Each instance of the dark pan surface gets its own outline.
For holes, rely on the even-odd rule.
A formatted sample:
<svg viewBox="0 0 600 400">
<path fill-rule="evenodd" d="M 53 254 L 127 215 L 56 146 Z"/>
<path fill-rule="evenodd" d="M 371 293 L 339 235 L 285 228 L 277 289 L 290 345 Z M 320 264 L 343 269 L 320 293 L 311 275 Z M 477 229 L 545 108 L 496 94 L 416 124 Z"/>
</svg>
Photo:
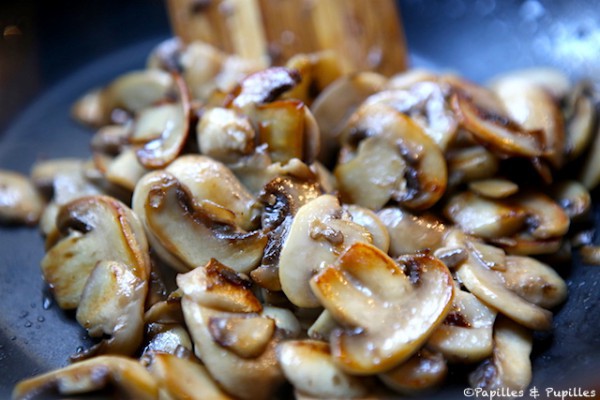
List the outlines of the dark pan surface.
<svg viewBox="0 0 600 400">
<path fill-rule="evenodd" d="M 82 6 L 68 12 L 71 2 L 58 1 L 50 8 L 27 2 L 18 10 L 10 9 L 3 15 L 12 16 L 26 29 L 31 28 L 31 37 L 25 37 L 35 55 L 35 77 L 17 73 L 12 78 L 23 81 L 22 91 L 11 104 L 0 103 L 5 111 L 0 114 L 0 167 L 27 173 L 36 159 L 89 155 L 90 132 L 69 119 L 69 109 L 75 99 L 90 88 L 106 83 L 119 74 L 143 66 L 149 49 L 169 34 L 162 3 L 155 1 L 123 3 L 116 1 L 90 2 L 89 10 Z M 493 1 L 438 1 L 404 0 L 401 4 L 411 53 L 415 65 L 456 70 L 478 81 L 483 81 L 496 73 L 515 68 L 540 64 L 557 66 L 575 77 L 596 75 L 600 68 L 600 31 L 595 24 L 600 14 L 592 2 Z M 43 243 L 36 228 L 0 228 L 0 398 L 6 398 L 18 380 L 68 363 L 68 356 L 90 343 L 72 315 L 62 311 L 53 303 L 42 282 L 39 263 L 43 255 Z M 557 311 L 552 334 L 539 334 L 534 349 L 534 384 L 538 389 L 580 387 L 590 389 L 600 373 L 600 267 L 585 266 L 576 258 L 571 265 L 559 270 L 569 284 L 570 295 L 567 302 Z M 466 384 L 459 375 L 447 390 L 431 396 L 437 398 L 462 398 Z M 7 91 L 8 83 L 4 79 L 0 83 L 0 102 Z M 2 43 L 0 57 L 17 51 Z M 134 20 L 141 21 L 140 14 L 148 17 L 144 26 L 127 25 Z"/>
</svg>

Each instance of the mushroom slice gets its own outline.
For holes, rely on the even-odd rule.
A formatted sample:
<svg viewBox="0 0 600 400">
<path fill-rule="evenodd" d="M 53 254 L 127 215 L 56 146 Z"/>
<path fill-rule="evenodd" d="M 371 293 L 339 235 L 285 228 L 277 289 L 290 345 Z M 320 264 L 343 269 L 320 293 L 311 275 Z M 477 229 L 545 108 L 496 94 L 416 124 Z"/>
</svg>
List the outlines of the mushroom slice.
<svg viewBox="0 0 600 400">
<path fill-rule="evenodd" d="M 314 293 L 323 305 L 343 327 L 333 332 L 330 338 L 332 353 L 342 370 L 355 374 L 373 374 L 387 371 L 406 360 L 421 347 L 431 333 L 443 320 L 450 309 L 453 295 L 453 282 L 449 271 L 445 265 L 433 257 L 422 253 L 400 257 L 397 264 L 388 256 L 372 245 L 356 242 L 341 256 L 336 263 L 327 267 L 312 278 L 310 282 Z"/>
<path fill-rule="evenodd" d="M 531 382 L 532 374 L 530 355 L 532 348 L 532 335 L 527 329 L 508 319 L 499 317 L 494 328 L 494 346 L 493 357 L 484 362 L 469 376 L 470 385 L 490 390 L 504 389 L 517 390 L 525 390 Z"/>
<path fill-rule="evenodd" d="M 110 261 L 119 263 L 127 268 L 133 276 L 143 282 L 147 281 L 150 271 L 150 263 L 146 238 L 142 227 L 137 218 L 129 208 L 114 198 L 103 196 L 90 196 L 77 199 L 61 207 L 56 222 L 61 237 L 46 254 L 41 263 L 44 278 L 49 284 L 59 306 L 64 309 L 73 309 L 77 307 L 89 276 L 99 261 Z M 102 275 L 102 269 L 97 273 Z"/>
<path fill-rule="evenodd" d="M 592 96 L 590 82 L 582 82 L 575 87 L 567 97 L 563 109 L 565 124 L 565 152 L 568 160 L 573 160 L 581 155 L 586 149 L 593 138 L 595 122 L 597 118 L 597 114 Z"/>
<path fill-rule="evenodd" d="M 156 382 L 147 370 L 141 364 L 134 360 L 120 356 L 99 356 L 91 359 L 75 363 L 63 368 L 56 370 L 19 382 L 13 390 L 12 399 L 21 400 L 29 399 L 41 394 L 59 393 L 68 396 L 95 392 L 103 389 L 112 387 L 119 393 L 127 398 L 144 400 L 142 399 L 154 400 L 158 398 L 158 388 Z"/>
<path fill-rule="evenodd" d="M 149 354 L 157 353 L 172 354 L 174 355 L 185 350 L 191 353 L 193 348 L 192 341 L 185 327 L 179 324 L 170 324 L 152 323 L 147 325 L 145 339 L 146 343 L 142 351 L 142 359 L 146 358 Z"/>
<path fill-rule="evenodd" d="M 279 279 L 283 291 L 292 303 L 300 307 L 319 307 L 321 303 L 314 295 L 310 288 L 309 281 L 313 275 L 336 260 L 336 258 L 353 244 L 359 242 L 372 243 L 372 236 L 366 229 L 352 221 L 349 216 L 345 215 L 337 199 L 330 195 L 322 195 L 300 207 L 292 223 L 280 254 L 279 265 Z"/>
<path fill-rule="evenodd" d="M 300 83 L 301 79 L 299 73 L 295 70 L 283 67 L 271 67 L 247 76 L 234 91 L 234 97 L 231 103 L 233 107 L 244 112 L 251 110 L 256 105 L 264 104 L 272 102 L 279 98 L 280 95 L 293 88 Z"/>
<path fill-rule="evenodd" d="M 432 334 L 427 343 L 427 347 L 442 354 L 448 361 L 469 363 L 479 361 L 492 354 L 493 344 L 492 336 L 494 323 L 497 313 L 494 309 L 487 306 L 471 293 L 456 288 L 452 308 L 444 321 Z"/>
<path fill-rule="evenodd" d="M 571 180 L 556 183 L 552 189 L 552 196 L 558 204 L 565 212 L 571 220 L 585 216 L 590 211 L 592 202 L 590 193 L 581 183 Z"/>
<path fill-rule="evenodd" d="M 229 400 L 233 399 L 221 389 L 212 378 L 206 368 L 198 362 L 184 358 L 180 358 L 174 355 L 161 353 L 153 353 L 148 366 L 148 370 L 156 380 L 161 392 L 161 399 L 163 394 L 166 394 L 165 398 L 176 400 Z"/>
<path fill-rule="evenodd" d="M 239 114 L 234 110 L 218 107 L 204 111 L 197 125 L 197 139 L 201 153 L 218 161 L 226 163 L 232 163 L 236 161 L 241 157 L 248 155 L 254 150 L 254 143 L 256 134 L 248 118 Z"/>
<path fill-rule="evenodd" d="M 136 113 L 156 103 L 161 100 L 165 99 L 174 86 L 174 81 L 171 75 L 167 72 L 155 69 L 150 69 L 130 72 L 119 77 L 103 90 L 102 95 L 103 110 L 105 115 L 109 115 L 115 108 L 121 108 L 131 112 Z"/>
<path fill-rule="evenodd" d="M 438 80 L 438 76 L 431 71 L 425 69 L 419 68 L 411 68 L 411 69 L 398 73 L 390 77 L 385 86 L 385 89 L 400 90 L 407 89 L 417 83 L 422 82 L 434 82 Z"/>
<path fill-rule="evenodd" d="M 407 211 L 397 207 L 395 208 L 386 208 L 378 212 L 379 219 L 387 228 L 390 238 L 390 254 L 394 257 L 400 256 L 407 253 L 412 253 L 427 249 L 435 250 L 442 244 L 445 227 L 438 219 L 430 215 L 426 215 L 416 216 Z"/>
<path fill-rule="evenodd" d="M 579 181 L 590 191 L 596 187 L 600 181 L 600 157 L 595 156 L 600 153 L 600 123 L 596 123 L 595 131 L 593 134 L 593 141 L 586 147 L 589 149 L 584 159 L 583 165 L 581 169 L 577 180 Z"/>
<path fill-rule="evenodd" d="M 116 155 L 120 153 L 125 145 L 129 142 L 132 129 L 131 128 L 131 124 L 119 125 L 107 125 L 100 128 L 93 136 L 90 143 L 93 151 L 111 155 Z"/>
<path fill-rule="evenodd" d="M 508 254 L 519 255 L 535 255 L 552 254 L 558 252 L 563 242 L 561 237 L 556 238 L 540 239 L 533 237 L 530 233 L 524 232 L 520 232 L 513 236 L 505 238 L 490 239 L 490 242 L 499 247 L 503 248 Z"/>
<path fill-rule="evenodd" d="M 307 331 L 308 337 L 315 340 L 328 341 L 330 336 L 334 329 L 339 328 L 338 324 L 332 316 L 327 310 L 323 310 L 319 316 L 309 328 Z"/>
<path fill-rule="evenodd" d="M 260 312 L 262 309 L 262 305 L 256 298 L 251 289 L 251 281 L 237 273 L 233 270 L 213 259 L 212 259 L 204 266 L 193 270 L 188 273 L 178 275 L 177 280 L 178 286 L 182 289 L 185 296 L 203 306 L 218 310 L 241 313 Z"/>
<path fill-rule="evenodd" d="M 374 245 L 384 252 L 388 252 L 390 245 L 390 237 L 386 225 L 381 220 L 376 213 L 367 208 L 354 205 L 348 205 L 343 208 L 350 214 L 352 221 L 366 228 L 372 236 Z"/>
<path fill-rule="evenodd" d="M 360 148 L 363 142 L 372 138 L 378 138 L 370 146 L 376 145 L 380 151 L 387 147 L 387 152 L 395 152 L 401 161 L 396 160 L 392 171 L 385 171 L 386 166 L 381 166 L 384 171 L 374 171 L 367 179 L 359 173 L 361 166 L 366 170 L 375 166 L 380 162 L 386 163 L 395 158 L 390 155 L 378 160 L 375 151 L 369 151 L 369 156 L 363 155 L 362 160 L 351 159 L 347 162 L 352 164 L 353 168 L 346 167 L 343 157 L 335 170 L 342 193 L 351 201 L 370 208 L 381 208 L 385 203 L 385 197 L 391 198 L 410 209 L 421 210 L 428 208 L 437 202 L 444 192 L 447 184 L 446 162 L 440 149 L 422 129 L 408 117 L 389 106 L 382 104 L 363 105 L 352 117 L 345 128 L 342 138 L 345 147 L 351 150 L 358 147 L 360 156 Z M 362 204 L 359 200 L 373 190 L 378 190 L 383 194 L 378 203 Z M 358 179 L 363 179 L 359 184 Z"/>
<path fill-rule="evenodd" d="M 299 84 L 285 94 L 286 98 L 302 100 L 301 101 L 309 106 L 317 96 L 333 82 L 342 75 L 342 70 L 340 62 L 334 51 L 321 51 L 320 52 L 308 54 L 298 54 L 291 57 L 286 63 L 286 67 L 298 71 L 301 77 Z"/>
<path fill-rule="evenodd" d="M 570 223 L 570 219 L 564 210 L 553 200 L 549 197 L 539 192 L 528 192 L 520 194 L 515 197 L 511 198 L 511 202 L 515 204 L 527 214 L 526 222 L 528 226 L 528 232 L 536 239 L 548 239 L 560 237 L 567 233 Z"/>
<path fill-rule="evenodd" d="M 366 396 L 368 389 L 363 379 L 346 373 L 336 364 L 330 354 L 329 345 L 324 342 L 312 340 L 291 340 L 279 344 L 277 350 L 277 358 L 285 376 L 294 386 L 295 390 L 312 397 L 324 399 L 349 399 Z"/>
<path fill-rule="evenodd" d="M 448 164 L 449 176 L 448 180 L 450 185 L 457 185 L 463 182 L 469 182 L 474 180 L 490 178 L 495 175 L 499 167 L 499 162 L 498 157 L 488 150 L 481 146 L 474 146 L 465 148 L 449 150 L 446 154 Z"/>
<path fill-rule="evenodd" d="M 104 174 L 107 181 L 133 192 L 137 183 L 148 171 L 139 161 L 134 150 L 130 148 L 124 150 L 110 162 Z"/>
<path fill-rule="evenodd" d="M 252 230 L 257 224 L 257 200 L 245 188 L 225 165 L 206 156 L 194 155 L 185 155 L 179 157 L 167 167 L 166 171 L 174 175 L 181 184 L 185 185 L 196 200 L 204 204 L 210 203 L 227 210 L 233 214 L 233 223 L 245 230 Z"/>
<path fill-rule="evenodd" d="M 412 395 L 418 394 L 422 392 L 440 385 L 444 382 L 448 370 L 446 361 L 441 353 L 434 353 L 426 349 L 422 349 L 409 359 L 400 365 L 389 371 L 379 375 L 379 377 L 384 384 L 391 389 L 401 394 Z"/>
<path fill-rule="evenodd" d="M 524 226 L 528 215 L 526 211 L 517 206 L 514 206 L 501 200 L 491 199 L 487 199 L 470 192 L 464 192 L 455 195 L 450 198 L 444 208 L 444 215 L 468 234 L 487 239 L 510 236 L 521 230 Z"/>
<path fill-rule="evenodd" d="M 545 150 L 540 131 L 528 131 L 506 116 L 480 106 L 471 98 L 465 93 L 459 90 L 455 92 L 452 98 L 452 105 L 457 115 L 462 126 L 468 131 L 473 134 L 475 138 L 501 155 L 506 154 L 515 156 L 534 157 L 539 157 L 545 154 Z"/>
<path fill-rule="evenodd" d="M 332 83 L 324 89 L 312 104 L 311 109 L 320 129 L 320 149 L 319 160 L 328 165 L 333 163 L 338 146 L 338 138 L 345 123 L 360 104 L 369 96 L 379 91 L 384 86 L 386 79 L 383 75 L 366 71 L 343 76 Z"/>
<path fill-rule="evenodd" d="M 571 83 L 568 78 L 563 72 L 556 69 L 545 67 L 536 67 L 532 68 L 521 69 L 514 71 L 510 71 L 506 74 L 497 76 L 489 83 L 489 86 L 494 87 L 500 82 L 504 80 L 521 81 L 525 84 L 532 85 L 542 88 L 551 94 L 554 99 L 560 100 L 567 95 L 571 87 Z"/>
<path fill-rule="evenodd" d="M 315 181 L 315 177 L 311 175 L 305 179 L 300 179 L 292 176 L 280 177 L 274 179 L 265 185 L 259 199 L 264 203 L 264 211 L 262 217 L 262 227 L 267 230 L 268 241 L 263 256 L 261 265 L 250 273 L 255 283 L 269 290 L 276 291 L 281 291 L 281 284 L 279 280 L 279 264 L 282 247 L 289 233 L 292 222 L 299 208 L 322 194 L 321 188 Z"/>
<path fill-rule="evenodd" d="M 565 281 L 549 266 L 533 258 L 518 256 L 506 256 L 506 269 L 497 272 L 502 276 L 505 286 L 526 300 L 541 307 L 549 309 L 556 306 L 564 301 L 567 295 L 567 287 Z"/>
<path fill-rule="evenodd" d="M 55 159 L 43 161 L 37 161 L 31 169 L 30 177 L 35 186 L 40 190 L 51 195 L 54 189 L 54 182 L 60 175 L 72 174 L 76 171 L 81 171 L 83 168 L 83 160 L 75 158 L 62 158 L 58 159 Z"/>
<path fill-rule="evenodd" d="M 497 179 L 492 178 L 488 179 L 480 180 L 470 182 L 468 186 L 471 191 L 484 197 L 495 199 L 504 198 L 517 193 L 519 189 L 518 185 L 508 180 L 496 178 Z"/>
<path fill-rule="evenodd" d="M 212 202 L 198 202 L 184 185 L 171 174 L 165 171 L 158 171 L 147 174 L 138 184 L 134 192 L 133 203 L 135 211 L 143 220 L 154 248 L 165 261 L 180 271 L 184 271 L 205 265 L 212 257 L 240 272 L 249 272 L 260 262 L 267 238 L 260 230 L 248 233 L 241 230 L 233 223 L 234 217 L 233 212 Z"/>
<path fill-rule="evenodd" d="M 565 134 L 563 117 L 554 98 L 541 86 L 527 82 L 520 78 L 512 78 L 509 76 L 496 80 L 492 88 L 506 110 L 509 117 L 527 131 L 541 131 L 543 136 L 545 155 L 555 168 L 561 167 L 564 161 Z"/>
<path fill-rule="evenodd" d="M 97 337 L 110 336 L 97 345 L 77 357 L 86 357 L 100 353 L 122 354 L 127 355 L 133 354 L 138 348 L 142 341 L 144 323 L 143 319 L 145 299 L 149 283 L 132 272 L 129 266 L 118 261 L 99 261 L 90 274 L 84 287 L 76 314 L 77 320 L 88 332 L 91 337 Z"/>
<path fill-rule="evenodd" d="M 0 170 L 0 223 L 22 223 L 32 225 L 38 222 L 44 208 L 44 201 L 30 180 L 25 176 L 19 173 L 4 170 Z"/>
<path fill-rule="evenodd" d="M 208 328 L 214 341 L 242 358 L 254 358 L 259 356 L 264 352 L 272 337 L 275 331 L 275 324 L 274 320 L 267 317 L 254 316 L 250 315 L 244 315 L 242 316 L 217 316 L 209 318 L 208 323 Z"/>
<path fill-rule="evenodd" d="M 500 312 L 528 328 L 541 330 L 550 329 L 552 320 L 552 313 L 525 300 L 506 287 L 501 277 L 495 272 L 491 270 L 477 257 L 473 253 L 472 247 L 466 235 L 458 230 L 453 230 L 446 236 L 446 244 L 450 246 L 463 247 L 469 251 L 469 258 L 455 269 L 456 276 L 466 288 L 483 302 L 495 308 Z"/>
</svg>

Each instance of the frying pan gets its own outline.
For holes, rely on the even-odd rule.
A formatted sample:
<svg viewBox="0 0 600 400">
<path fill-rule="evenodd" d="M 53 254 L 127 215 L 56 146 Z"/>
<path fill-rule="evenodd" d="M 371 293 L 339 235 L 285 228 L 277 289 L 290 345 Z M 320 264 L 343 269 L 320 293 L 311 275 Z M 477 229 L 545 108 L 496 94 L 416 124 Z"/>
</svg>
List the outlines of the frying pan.
<svg viewBox="0 0 600 400">
<path fill-rule="evenodd" d="M 164 4 L 158 0 L 72 2 L 64 0 L 50 2 L 4 2 L 0 7 L 0 31 L 8 25 L 16 26 L 21 34 L 0 39 L 0 167 L 28 173 L 30 166 L 38 159 L 89 155 L 90 132 L 69 119 L 69 110 L 73 101 L 90 88 L 104 84 L 123 72 L 143 67 L 147 54 L 154 45 L 170 35 Z M 483 82 L 495 74 L 512 69 L 538 65 L 555 66 L 574 78 L 600 76 L 600 10 L 593 1 L 483 0 L 401 0 L 400 5 L 413 65 L 460 72 L 478 82 Z M 39 263 L 43 255 L 43 242 L 36 228 L 12 227 L 0 229 L 0 398 L 8 398 L 15 383 L 23 378 L 68 364 L 68 356 L 90 345 L 83 329 L 78 326 L 72 314 L 60 310 L 53 302 L 41 278 Z M 569 286 L 569 298 L 555 313 L 554 328 L 550 333 L 536 334 L 533 355 L 533 384 L 544 393 L 545 388 L 571 388 L 594 389 L 599 393 L 600 357 L 600 267 L 584 265 L 576 255 L 572 263 L 558 268 Z M 446 387 L 428 398 L 464 398 L 464 372 L 458 367 Z M 600 226 L 600 205 L 594 205 L 596 226 Z"/>
</svg>

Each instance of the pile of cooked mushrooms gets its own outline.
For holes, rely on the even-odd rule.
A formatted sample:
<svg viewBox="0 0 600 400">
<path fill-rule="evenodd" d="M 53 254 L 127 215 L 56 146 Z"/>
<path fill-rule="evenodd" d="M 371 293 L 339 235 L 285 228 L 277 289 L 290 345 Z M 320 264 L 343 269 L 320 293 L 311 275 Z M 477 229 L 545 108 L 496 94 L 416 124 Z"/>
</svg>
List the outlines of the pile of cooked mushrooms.
<svg viewBox="0 0 600 400">
<path fill-rule="evenodd" d="M 7 223 L 39 224 L 48 250 L 40 265 L 45 279 L 61 309 L 70 310 L 98 344 L 74 356 L 72 365 L 19 382 L 12 397 L 24 400 L 45 394 L 120 393 L 135 399 L 268 399 L 294 391 L 299 399 L 350 398 L 382 399 L 395 393 L 417 395 L 443 384 L 449 368 L 459 363 L 472 365 L 469 382 L 473 387 L 523 389 L 531 382 L 532 331 L 552 329 L 552 309 L 565 300 L 568 287 L 554 268 L 578 245 L 591 263 L 599 260 L 589 234 L 590 192 L 600 181 L 597 92 L 589 81 L 572 85 L 564 75 L 552 70 L 523 71 L 500 76 L 485 88 L 453 75 L 414 70 L 387 77 L 367 71 L 343 77 L 334 55 L 323 53 L 294 56 L 285 66 L 263 68 L 200 43 L 185 45 L 170 39 L 151 53 L 147 69 L 129 73 L 82 97 L 73 107 L 74 118 L 97 129 L 91 141 L 92 158 L 39 161 L 27 177 L 9 171 L 0 172 L 0 218 Z"/>
</svg>

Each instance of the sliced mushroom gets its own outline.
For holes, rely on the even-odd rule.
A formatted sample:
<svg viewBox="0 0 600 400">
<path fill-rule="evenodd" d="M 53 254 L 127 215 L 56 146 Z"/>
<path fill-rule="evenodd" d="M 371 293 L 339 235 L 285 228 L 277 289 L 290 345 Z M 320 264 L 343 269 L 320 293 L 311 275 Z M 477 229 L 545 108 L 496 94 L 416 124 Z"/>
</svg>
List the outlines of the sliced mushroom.
<svg viewBox="0 0 600 400">
<path fill-rule="evenodd" d="M 111 155 L 118 155 L 126 144 L 128 144 L 132 132 L 131 124 L 126 124 L 124 125 L 107 125 L 100 128 L 94 135 L 91 140 L 91 147 L 93 151 Z"/>
<path fill-rule="evenodd" d="M 452 308 L 444 321 L 432 334 L 427 343 L 427 347 L 441 353 L 448 361 L 469 363 L 479 361 L 492 354 L 493 345 L 492 334 L 497 312 L 480 301 L 472 294 L 456 288 Z"/>
<path fill-rule="evenodd" d="M 206 368 L 196 361 L 185 358 L 180 358 L 171 354 L 155 353 L 151 356 L 148 369 L 152 375 L 156 380 L 161 392 L 161 399 L 163 397 L 174 400 L 181 400 L 185 399 L 194 400 L 228 400 L 233 399 L 221 389 L 212 378 Z"/>
<path fill-rule="evenodd" d="M 561 71 L 552 68 L 544 67 L 536 67 L 517 70 L 496 76 L 490 83 L 490 87 L 495 87 L 497 83 L 507 79 L 515 80 L 520 80 L 530 85 L 534 85 L 542 88 L 551 94 L 555 100 L 560 100 L 566 96 L 571 88 L 571 84 L 568 77 Z"/>
<path fill-rule="evenodd" d="M 343 208 L 350 214 L 352 221 L 366 228 L 372 236 L 374 245 L 384 252 L 388 252 L 390 245 L 390 237 L 386 225 L 384 224 L 376 213 L 366 208 L 355 205 L 347 205 Z"/>
<path fill-rule="evenodd" d="M 571 220 L 577 219 L 583 217 L 589 213 L 592 202 L 590 193 L 581 183 L 571 180 L 556 183 L 552 189 L 552 196 L 558 204 L 565 212 Z"/>
<path fill-rule="evenodd" d="M 126 267 L 130 274 L 142 282 L 147 282 L 150 271 L 150 263 L 146 238 L 142 227 L 137 218 L 129 208 L 117 200 L 106 196 L 88 196 L 73 201 L 61 207 L 56 222 L 61 237 L 47 253 L 41 263 L 43 275 L 48 283 L 59 306 L 65 309 L 72 309 L 78 306 L 88 278 L 99 261 L 112 261 Z M 108 276 L 102 277 L 103 272 L 101 268 L 97 273 L 100 279 L 94 283 L 98 285 L 106 284 L 110 286 L 111 280 L 103 282 Z M 137 299 L 141 294 L 134 289 L 131 295 Z M 95 294 L 93 285 L 89 290 Z M 146 298 L 144 290 L 142 298 Z"/>
<path fill-rule="evenodd" d="M 593 134 L 593 141 L 586 147 L 589 149 L 584 159 L 582 167 L 577 180 L 579 181 L 590 191 L 596 187 L 600 181 L 600 158 L 596 156 L 600 151 L 600 123 L 596 123 L 595 131 Z"/>
<path fill-rule="evenodd" d="M 286 62 L 286 67 L 298 71 L 301 77 L 300 83 L 295 87 L 285 94 L 285 98 L 297 99 L 310 106 L 316 97 L 333 82 L 337 80 L 342 74 L 342 70 L 340 62 L 334 51 L 322 51 L 315 53 L 294 55 Z"/>
<path fill-rule="evenodd" d="M 21 223 L 33 225 L 38 222 L 44 208 L 44 201 L 31 181 L 25 176 L 19 173 L 4 170 L 0 170 L 0 223 Z"/>
<path fill-rule="evenodd" d="M 438 146 L 408 117 L 389 106 L 382 104 L 364 105 L 352 116 L 342 135 L 344 145 L 348 151 L 357 151 L 356 157 L 348 156 L 342 157 L 335 171 L 342 194 L 347 200 L 369 208 L 380 208 L 391 199 L 410 209 L 421 210 L 428 208 L 437 202 L 446 189 L 447 179 L 446 162 Z"/>
<path fill-rule="evenodd" d="M 379 219 L 387 227 L 390 238 L 390 254 L 395 257 L 408 253 L 412 253 L 427 249 L 435 250 L 441 245 L 446 227 L 436 218 L 431 215 L 416 216 L 407 211 L 400 208 L 386 208 L 378 212 Z"/>
<path fill-rule="evenodd" d="M 514 322 L 506 318 L 499 317 L 494 328 L 494 348 L 493 357 L 481 364 L 479 368 L 470 375 L 469 380 L 471 385 L 489 390 L 506 389 L 519 391 L 526 389 L 531 382 L 532 374 L 530 355 L 532 348 L 532 336 L 528 330 Z"/>
<path fill-rule="evenodd" d="M 322 195 L 300 207 L 292 223 L 280 254 L 279 265 L 279 279 L 283 291 L 292 303 L 300 307 L 319 307 L 320 303 L 314 295 L 309 285 L 311 277 L 328 265 L 334 262 L 338 256 L 355 243 L 360 242 L 372 243 L 372 236 L 366 229 L 352 221 L 349 216 L 345 215 L 337 199 L 330 195 Z"/>
<path fill-rule="evenodd" d="M 570 219 L 564 210 L 553 200 L 549 197 L 539 192 L 526 192 L 511 198 L 511 202 L 515 204 L 527 214 L 527 220 L 528 231 L 535 239 L 548 239 L 561 237 L 568 232 L 570 224 Z"/>
<path fill-rule="evenodd" d="M 363 379 L 348 374 L 337 366 L 330 354 L 329 345 L 324 342 L 312 340 L 289 340 L 278 345 L 277 352 L 277 358 L 285 376 L 294 386 L 295 390 L 312 397 L 324 399 L 342 398 L 349 399 L 365 396 L 368 392 L 368 387 Z"/>
<path fill-rule="evenodd" d="M 438 260 L 426 254 L 408 255 L 398 258 L 398 264 L 371 244 L 355 243 L 341 256 L 336 263 L 325 268 L 311 279 L 311 289 L 323 305 L 343 328 L 334 331 L 330 338 L 332 354 L 342 369 L 353 374 L 373 374 L 387 371 L 406 360 L 421 347 L 433 331 L 443 320 L 450 309 L 453 295 L 452 277 L 446 266 Z"/>
<path fill-rule="evenodd" d="M 496 173 L 499 167 L 499 162 L 498 157 L 488 150 L 481 146 L 474 146 L 460 149 L 452 149 L 447 152 L 446 156 L 448 163 L 449 185 L 457 185 L 463 182 L 469 182 L 474 180 L 490 178 Z"/>
<path fill-rule="evenodd" d="M 544 148 L 544 154 L 555 168 L 560 168 L 564 161 L 565 135 L 563 118 L 556 101 L 544 87 L 518 77 L 506 76 L 495 81 L 492 89 L 499 98 L 511 119 L 528 131 L 540 130 L 543 136 Z"/>
<path fill-rule="evenodd" d="M 245 232 L 235 225 L 235 213 L 211 201 L 200 201 L 193 197 L 189 189 L 171 174 L 165 171 L 157 171 L 146 175 L 137 185 L 133 197 L 133 207 L 144 223 L 153 247 L 164 260 L 179 271 L 184 271 L 205 265 L 212 257 L 238 271 L 249 272 L 259 263 L 266 243 L 266 237 L 261 231 Z"/>
<path fill-rule="evenodd" d="M 134 190 L 137 183 L 148 171 L 144 166 L 140 164 L 135 152 L 133 149 L 129 148 L 123 151 L 111 161 L 106 170 L 104 175 L 107 181 L 124 188 L 131 192 Z"/>
<path fill-rule="evenodd" d="M 503 249 L 509 254 L 531 256 L 548 254 L 552 254 L 559 251 L 563 243 L 562 237 L 543 239 L 536 238 L 528 232 L 522 232 L 510 237 L 506 238 L 490 239 L 490 242 Z"/>
<path fill-rule="evenodd" d="M 528 328 L 542 330 L 551 328 L 552 313 L 525 300 L 506 287 L 501 277 L 489 268 L 477 257 L 473 253 L 472 247 L 467 236 L 458 230 L 451 230 L 445 239 L 448 246 L 462 247 L 467 249 L 469 253 L 468 259 L 456 268 L 455 272 L 457 277 L 464 286 L 479 299 L 486 304 L 495 308 L 500 312 Z"/>
<path fill-rule="evenodd" d="M 422 82 L 430 81 L 434 82 L 437 81 L 437 75 L 430 71 L 425 69 L 419 68 L 411 68 L 407 70 L 396 74 L 390 77 L 388 81 L 385 86 L 386 89 L 407 89 L 417 83 Z"/>
<path fill-rule="evenodd" d="M 38 161 L 31 167 L 30 178 L 36 187 L 45 194 L 52 195 L 54 190 L 54 182 L 60 175 L 72 174 L 76 171 L 82 171 L 84 161 L 76 158 L 60 158 L 50 160 Z"/>
<path fill-rule="evenodd" d="M 524 209 L 510 204 L 498 199 L 487 199 L 470 192 L 464 192 L 452 196 L 448 201 L 444 209 L 445 216 L 467 233 L 482 238 L 496 238 L 510 236 L 518 232 L 524 227 L 528 214 Z"/>
<path fill-rule="evenodd" d="M 49 394 L 57 392 L 66 396 L 91 393 L 107 388 L 113 388 L 119 394 L 128 398 L 144 400 L 157 400 L 159 388 L 151 375 L 141 364 L 134 360 L 120 356 L 100 356 L 83 361 L 19 382 L 15 387 L 11 397 L 16 400 L 23 400 L 32 398 L 44 393 Z"/>
<path fill-rule="evenodd" d="M 326 165 L 334 164 L 335 154 L 339 148 L 338 139 L 342 129 L 348 119 L 360 104 L 369 96 L 381 90 L 387 80 L 384 76 L 373 72 L 360 72 L 349 75 L 342 76 L 325 88 L 312 104 L 311 109 L 319 126 L 321 135 L 319 160 Z"/>
<path fill-rule="evenodd" d="M 586 81 L 575 86 L 567 96 L 563 109 L 565 124 L 565 155 L 568 160 L 573 160 L 580 156 L 588 147 L 593 138 L 594 128 L 597 118 L 597 114 L 591 92 L 591 85 Z"/>
<path fill-rule="evenodd" d="M 219 107 L 216 107 L 205 111 L 202 115 L 197 127 L 197 139 L 201 153 L 221 162 L 228 163 L 233 163 L 243 156 L 249 155 L 254 149 L 254 143 L 256 134 L 248 118 L 237 113 L 233 110 Z"/>
<path fill-rule="evenodd" d="M 339 324 L 335 320 L 331 314 L 327 310 L 323 310 L 319 315 L 312 325 L 308 328 L 307 333 L 308 337 L 315 340 L 328 342 L 330 336 L 334 329 L 339 328 Z"/>
<path fill-rule="evenodd" d="M 530 257 L 514 256 L 506 256 L 506 268 L 502 271 L 498 271 L 504 281 L 505 286 L 526 300 L 541 307 L 549 309 L 556 306 L 564 301 L 567 295 L 567 287 L 565 281 L 550 266 Z"/>
<path fill-rule="evenodd" d="M 271 67 L 248 76 L 240 83 L 238 88 L 234 92 L 234 97 L 231 103 L 233 107 L 242 111 L 251 111 L 254 106 L 269 103 L 274 101 L 284 93 L 298 85 L 301 79 L 297 71 L 283 67 Z"/>
<path fill-rule="evenodd" d="M 471 191 L 482 196 L 494 199 L 504 198 L 517 193 L 519 189 L 518 185 L 508 180 L 498 178 L 494 179 L 489 179 L 479 180 L 470 182 L 468 186 Z"/>
<path fill-rule="evenodd" d="M 426 349 L 422 349 L 406 361 L 388 372 L 379 375 L 379 377 L 384 384 L 396 392 L 407 395 L 415 395 L 431 389 L 440 385 L 444 382 L 448 369 L 446 361 L 441 353 L 434 353 Z"/>
<path fill-rule="evenodd" d="M 176 355 L 184 349 L 191 353 L 193 348 L 192 341 L 186 328 L 179 324 L 168 324 L 152 323 L 147 326 L 145 339 L 146 343 L 142 351 L 142 359 L 153 353 L 171 354 Z"/>
</svg>

